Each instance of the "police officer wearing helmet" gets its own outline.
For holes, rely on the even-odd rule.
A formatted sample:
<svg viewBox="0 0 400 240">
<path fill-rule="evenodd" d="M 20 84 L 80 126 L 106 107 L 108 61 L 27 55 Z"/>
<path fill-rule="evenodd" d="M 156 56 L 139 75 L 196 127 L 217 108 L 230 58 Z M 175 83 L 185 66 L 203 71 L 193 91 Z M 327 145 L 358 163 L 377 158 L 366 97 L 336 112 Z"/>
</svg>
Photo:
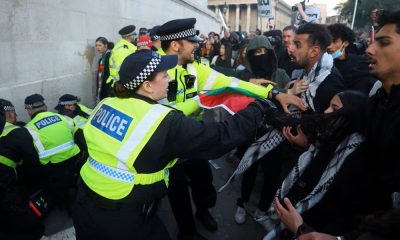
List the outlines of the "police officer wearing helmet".
<svg viewBox="0 0 400 240">
<path fill-rule="evenodd" d="M 44 176 L 43 187 L 49 199 L 49 202 L 62 207 L 68 207 L 70 194 L 68 193 L 75 185 L 77 166 L 80 160 L 80 150 L 74 140 L 74 134 L 77 128 L 71 118 L 55 113 L 47 112 L 47 106 L 43 97 L 39 94 L 33 94 L 25 98 L 25 107 L 31 119 L 25 127 L 33 138 L 33 142 L 39 156 L 39 160 L 44 169 L 47 169 L 47 174 Z"/>
<path fill-rule="evenodd" d="M 279 102 L 286 111 L 289 104 L 293 104 L 305 109 L 300 99 L 294 96 L 281 93 L 270 84 L 265 87 L 260 86 L 231 77 L 228 77 L 204 65 L 194 61 L 194 53 L 201 40 L 196 34 L 195 26 L 196 18 L 190 18 L 186 19 L 175 19 L 164 24 L 158 28 L 157 33 L 160 36 L 162 49 L 158 51 L 161 55 L 167 55 L 178 54 L 178 65 L 174 68 L 169 70 L 168 73 L 172 80 L 169 87 L 168 97 L 165 101 L 170 105 L 175 107 L 186 115 L 195 115 L 200 111 L 198 93 L 203 90 L 210 90 L 228 87 L 244 89 L 262 98 L 273 98 Z M 198 161 L 190 166 L 185 166 L 185 171 L 190 173 L 192 192 L 195 197 L 193 199 L 197 208 L 197 216 L 208 230 L 217 230 L 217 224 L 207 209 L 214 206 L 216 201 L 216 191 L 212 184 L 212 174 L 208 163 Z M 193 218 L 189 194 L 187 187 L 186 178 L 182 169 L 175 168 L 176 173 L 170 175 L 175 179 L 171 179 L 170 197 L 172 206 L 180 231 L 178 236 L 180 239 L 191 238 L 191 235 L 197 235 Z M 198 169 L 203 169 L 203 171 L 195 171 Z"/>
<path fill-rule="evenodd" d="M 135 31 L 136 27 L 133 25 L 129 25 L 124 27 L 117 32 L 121 35 L 121 39 L 115 45 L 111 52 L 111 55 L 109 60 L 110 74 L 106 82 L 108 84 L 112 83 L 112 87 L 119 79 L 119 73 L 120 67 L 124 59 L 129 55 L 136 51 L 137 47 L 133 44 L 135 40 Z"/>
<path fill-rule="evenodd" d="M 157 101 L 166 97 L 169 80 L 166 70 L 174 67 L 178 63 L 177 55 L 161 56 L 151 50 L 140 50 L 126 58 L 121 67 L 120 73 L 121 79 L 115 86 L 116 97 L 103 100 L 96 108 L 84 128 L 84 132 L 90 156 L 82 168 L 80 174 L 82 180 L 79 184 L 77 201 L 73 213 L 73 218 L 77 239 L 170 239 L 168 232 L 156 214 L 157 201 L 165 195 L 169 184 L 169 170 L 175 163 L 177 157 L 184 158 L 195 154 L 203 161 L 220 156 L 254 135 L 257 127 L 262 121 L 264 113 L 271 111 L 271 106 L 266 102 L 256 102 L 221 124 L 208 124 L 185 117 L 181 112 L 167 106 L 158 104 Z"/>
<path fill-rule="evenodd" d="M 41 219 L 28 207 L 28 201 L 29 191 L 21 191 L 27 187 L 26 183 L 35 184 L 40 177 L 38 156 L 34 147 L 32 138 L 26 129 L 13 125 L 16 121 L 16 115 L 14 105 L 9 101 L 4 99 L 0 99 L 0 239 L 40 239 L 44 231 L 44 227 Z M 23 184 L 24 188 L 20 188 Z"/>
</svg>

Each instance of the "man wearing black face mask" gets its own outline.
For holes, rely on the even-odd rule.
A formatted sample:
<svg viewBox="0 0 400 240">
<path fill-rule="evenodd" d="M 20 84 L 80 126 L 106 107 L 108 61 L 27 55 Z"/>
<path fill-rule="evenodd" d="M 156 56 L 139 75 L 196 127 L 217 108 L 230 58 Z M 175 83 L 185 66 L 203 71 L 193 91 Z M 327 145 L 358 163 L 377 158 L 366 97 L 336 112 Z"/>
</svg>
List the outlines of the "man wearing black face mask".
<svg viewBox="0 0 400 240">
<path fill-rule="evenodd" d="M 284 70 L 277 67 L 277 58 L 274 51 L 272 46 L 267 37 L 263 36 L 255 36 L 249 43 L 246 57 L 250 65 L 249 68 L 252 74 L 252 79 L 251 77 L 250 82 L 257 83 L 261 80 L 268 80 L 276 84 L 276 86 L 281 92 L 289 81 L 291 80 Z"/>
</svg>

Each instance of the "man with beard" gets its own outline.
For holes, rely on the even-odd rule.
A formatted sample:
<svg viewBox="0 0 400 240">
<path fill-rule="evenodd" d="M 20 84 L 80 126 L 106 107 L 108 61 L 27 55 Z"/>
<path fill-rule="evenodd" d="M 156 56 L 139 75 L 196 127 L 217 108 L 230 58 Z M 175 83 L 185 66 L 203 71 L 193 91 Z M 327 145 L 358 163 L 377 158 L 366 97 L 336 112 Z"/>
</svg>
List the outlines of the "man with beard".
<svg viewBox="0 0 400 240">
<path fill-rule="evenodd" d="M 186 115 L 198 116 L 200 110 L 198 102 L 199 100 L 198 93 L 203 90 L 209 90 L 227 87 L 233 87 L 243 89 L 263 98 L 272 98 L 280 102 L 283 107 L 286 111 L 289 104 L 294 104 L 305 110 L 299 98 L 279 92 L 266 80 L 258 80 L 258 83 L 267 83 L 266 87 L 259 86 L 230 77 L 221 74 L 204 65 L 194 61 L 194 53 L 201 39 L 196 36 L 196 31 L 194 26 L 196 22 L 196 18 L 190 18 L 186 19 L 177 19 L 168 22 L 159 27 L 156 34 L 160 36 L 162 49 L 158 50 L 161 55 L 169 55 L 174 54 L 178 55 L 178 65 L 174 68 L 167 71 L 172 80 L 169 84 L 168 98 L 164 100 L 170 105 L 181 111 Z M 172 208 L 179 227 L 178 239 L 205 239 L 197 233 L 194 221 L 188 187 L 187 177 L 189 177 L 192 191 L 193 200 L 196 206 L 196 216 L 208 230 L 213 231 L 217 230 L 217 223 L 211 215 L 208 209 L 214 206 L 216 201 L 216 191 L 212 183 L 212 174 L 208 162 L 204 161 L 193 161 L 189 164 L 181 164 L 172 169 L 170 176 L 169 196 Z"/>
<path fill-rule="evenodd" d="M 299 79 L 291 86 L 288 92 L 296 95 L 300 94 L 303 101 L 307 104 L 308 108 L 314 112 L 321 113 L 329 106 L 330 99 L 336 94 L 346 89 L 344 81 L 338 70 L 334 66 L 332 56 L 326 53 L 328 47 L 332 40 L 328 31 L 323 25 L 308 23 L 300 26 L 297 31 L 294 40 L 295 47 L 291 49 L 291 55 L 295 62 L 299 67 L 303 68 Z"/>
<path fill-rule="evenodd" d="M 378 210 L 381 216 L 383 211 L 386 212 L 385 217 L 368 225 L 364 225 L 363 229 L 359 229 L 350 233 L 343 233 L 344 237 L 338 237 L 323 233 L 317 232 L 312 232 L 298 236 L 297 239 L 302 240 L 308 240 L 363 239 L 399 239 L 398 226 L 398 219 L 399 214 L 398 210 L 393 210 L 392 193 L 400 191 L 400 162 L 398 158 L 398 146 L 400 146 L 400 141 L 399 137 L 400 131 L 400 18 L 400 10 L 393 12 L 384 12 L 378 19 L 380 29 L 375 36 L 375 40 L 368 48 L 366 52 L 370 61 L 369 68 L 370 72 L 378 79 L 382 82 L 382 86 L 375 95 L 370 98 L 368 116 L 368 122 L 365 141 L 367 154 L 366 164 L 369 169 L 371 179 L 375 180 L 375 185 L 370 186 L 372 193 L 369 198 L 364 198 L 363 201 L 367 201 Z M 371 223 L 372 217 L 368 217 L 364 221 Z"/>
</svg>

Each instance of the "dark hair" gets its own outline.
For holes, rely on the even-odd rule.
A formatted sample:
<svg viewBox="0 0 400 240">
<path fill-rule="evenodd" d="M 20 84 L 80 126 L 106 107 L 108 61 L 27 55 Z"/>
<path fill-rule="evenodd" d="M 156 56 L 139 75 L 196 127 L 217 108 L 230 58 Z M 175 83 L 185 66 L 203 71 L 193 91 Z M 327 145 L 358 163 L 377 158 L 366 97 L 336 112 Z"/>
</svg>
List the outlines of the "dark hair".
<svg viewBox="0 0 400 240">
<path fill-rule="evenodd" d="M 355 35 L 352 29 L 351 29 L 347 26 L 345 24 L 340 24 L 338 23 L 330 25 L 327 27 L 333 39 L 333 41 L 335 41 L 340 38 L 343 41 L 348 41 L 350 45 L 351 44 L 355 41 Z"/>
<path fill-rule="evenodd" d="M 111 50 L 112 48 L 113 50 L 114 44 L 113 42 L 109 42 L 105 37 L 98 37 L 95 42 L 99 42 L 98 41 L 105 45 L 107 45 L 107 49 Z"/>
<path fill-rule="evenodd" d="M 170 45 L 173 40 L 167 40 L 163 41 L 162 39 L 161 43 L 161 47 L 164 52 L 168 50 L 170 46 Z"/>
<path fill-rule="evenodd" d="M 243 66 L 245 63 L 245 61 L 246 55 L 242 56 L 244 51 L 247 50 L 248 44 L 249 43 L 246 43 L 242 45 L 238 52 L 237 58 L 236 59 L 234 63 L 234 68 L 235 68 L 240 65 L 242 64 Z"/>
<path fill-rule="evenodd" d="M 226 42 L 225 42 L 221 44 L 222 47 L 222 44 L 225 48 L 225 54 L 224 52 L 225 56 L 223 57 L 226 59 L 222 60 L 220 57 L 220 53 L 219 52 L 218 58 L 222 61 L 224 61 L 227 67 L 232 67 L 232 45 L 230 43 Z"/>
<path fill-rule="evenodd" d="M 289 25 L 287 26 L 284 28 L 283 28 L 282 32 L 286 31 L 291 30 L 294 32 L 298 31 L 297 30 L 297 28 L 293 25 Z"/>
<path fill-rule="evenodd" d="M 135 96 L 137 91 L 141 85 L 141 84 L 136 88 L 132 90 L 125 87 L 121 81 L 117 81 L 114 86 L 114 88 L 115 96 L 119 98 L 131 98 Z M 146 80 L 147 81 L 153 81 L 159 71 L 153 71 Z"/>
<path fill-rule="evenodd" d="M 378 23 L 380 27 L 383 27 L 384 25 L 391 24 L 395 24 L 396 26 L 396 32 L 400 34 L 400 10 L 392 11 L 385 11 L 387 10 L 383 11 L 382 12 L 378 17 Z"/>
<path fill-rule="evenodd" d="M 326 51 L 327 47 L 331 44 L 332 40 L 332 38 L 329 32 L 326 27 L 320 24 L 309 23 L 305 23 L 307 24 L 300 25 L 296 32 L 296 34 L 308 34 L 308 42 L 310 46 L 314 46 L 317 45 L 323 50 L 321 51 Z"/>
</svg>

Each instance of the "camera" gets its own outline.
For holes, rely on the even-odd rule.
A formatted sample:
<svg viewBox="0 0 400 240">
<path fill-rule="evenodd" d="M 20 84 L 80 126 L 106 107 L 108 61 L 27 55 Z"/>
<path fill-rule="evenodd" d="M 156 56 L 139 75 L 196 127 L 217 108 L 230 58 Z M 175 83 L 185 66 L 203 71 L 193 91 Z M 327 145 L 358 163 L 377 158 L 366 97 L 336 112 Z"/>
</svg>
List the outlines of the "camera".
<svg viewBox="0 0 400 240">
<path fill-rule="evenodd" d="M 299 3 L 302 5 L 303 10 L 305 10 L 305 0 Z M 293 11 L 298 11 L 298 10 L 297 6 L 292 6 L 292 11 L 295 12 Z"/>
<path fill-rule="evenodd" d="M 194 87 L 195 79 L 196 81 L 196 77 L 195 75 L 187 74 L 189 75 L 184 75 L 185 82 L 186 88 L 187 89 L 193 88 Z"/>
</svg>

